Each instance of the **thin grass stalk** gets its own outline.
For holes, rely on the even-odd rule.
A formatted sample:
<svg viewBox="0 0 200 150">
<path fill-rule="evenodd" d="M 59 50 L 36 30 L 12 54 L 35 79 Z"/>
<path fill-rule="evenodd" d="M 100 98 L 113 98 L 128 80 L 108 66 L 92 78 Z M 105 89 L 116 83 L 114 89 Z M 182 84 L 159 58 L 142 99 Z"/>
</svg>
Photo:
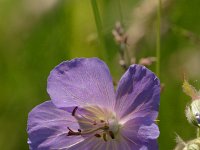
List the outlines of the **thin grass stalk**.
<svg viewBox="0 0 200 150">
<path fill-rule="evenodd" d="M 121 0 L 118 0 L 118 8 L 120 20 L 120 22 L 122 25 L 123 26 L 124 26 L 123 21 L 123 16 L 122 7 L 121 3 L 122 5 Z"/>
<path fill-rule="evenodd" d="M 161 44 L 160 35 L 161 37 L 160 33 L 161 29 L 161 7 L 162 5 L 161 0 L 158 0 L 157 15 L 157 34 L 156 38 L 157 36 L 156 41 L 156 56 L 157 60 L 156 67 L 156 73 L 159 78 L 160 76 L 160 58 Z"/>
<path fill-rule="evenodd" d="M 100 45 L 103 50 L 105 50 L 104 40 L 103 33 L 103 28 L 102 21 L 100 15 L 100 13 L 97 2 L 95 1 L 97 0 L 91 0 L 91 3 L 92 7 L 95 20 L 97 30 L 98 34 L 99 42 L 100 40 Z"/>
</svg>

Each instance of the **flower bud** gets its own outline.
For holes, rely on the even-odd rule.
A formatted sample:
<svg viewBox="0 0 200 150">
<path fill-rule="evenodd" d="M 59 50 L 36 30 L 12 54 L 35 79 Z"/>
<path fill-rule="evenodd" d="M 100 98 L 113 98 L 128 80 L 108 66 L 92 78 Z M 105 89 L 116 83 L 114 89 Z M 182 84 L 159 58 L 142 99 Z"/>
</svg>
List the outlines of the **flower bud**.
<svg viewBox="0 0 200 150">
<path fill-rule="evenodd" d="M 195 139 L 191 141 L 189 141 L 183 149 L 184 150 L 200 150 L 200 138 L 196 138 L 198 139 Z"/>
<path fill-rule="evenodd" d="M 196 127 L 200 127 L 200 99 L 198 99 L 193 101 L 192 102 L 192 103 L 186 107 L 186 115 L 187 119 L 189 122 L 190 123 L 193 125 L 198 126 Z"/>
<path fill-rule="evenodd" d="M 190 123 L 198 127 L 200 127 L 200 92 L 199 92 L 185 79 L 184 78 L 183 87 L 182 85 L 183 89 L 183 90 L 185 93 L 186 94 L 192 98 L 192 101 L 190 105 L 186 106 L 186 115 L 187 119 L 189 122 Z"/>
<path fill-rule="evenodd" d="M 177 145 L 175 149 L 173 150 L 200 150 L 200 138 L 199 138 L 192 140 L 188 142 L 186 142 L 182 141 L 182 138 L 181 141 L 178 141 L 177 140 Z M 180 138 L 179 136 L 178 138 Z"/>
<path fill-rule="evenodd" d="M 186 145 L 186 143 L 177 133 L 176 136 L 176 142 L 177 144 L 174 150 L 183 150 L 183 149 Z"/>
</svg>

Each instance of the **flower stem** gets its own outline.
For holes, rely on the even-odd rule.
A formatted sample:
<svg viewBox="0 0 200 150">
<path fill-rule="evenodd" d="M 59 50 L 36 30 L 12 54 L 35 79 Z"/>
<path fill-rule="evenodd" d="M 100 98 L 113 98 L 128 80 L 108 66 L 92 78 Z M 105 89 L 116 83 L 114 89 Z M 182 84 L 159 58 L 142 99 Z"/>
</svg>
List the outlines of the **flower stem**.
<svg viewBox="0 0 200 150">
<path fill-rule="evenodd" d="M 104 51 L 105 45 L 104 47 L 103 32 L 103 28 L 101 19 L 99 10 L 98 5 L 96 1 L 97 0 L 91 0 L 91 3 L 92 7 L 95 20 L 97 30 L 98 34 L 98 37 L 100 41 L 100 45 L 102 49 L 103 48 Z"/>
<path fill-rule="evenodd" d="M 160 49 L 161 46 L 160 41 L 160 37 L 161 23 L 161 7 L 162 5 L 161 0 L 158 0 L 157 15 L 157 34 L 156 38 L 157 36 L 156 41 L 156 55 L 157 59 L 156 68 L 156 73 L 159 78 L 160 75 L 160 51 L 161 47 Z"/>
</svg>

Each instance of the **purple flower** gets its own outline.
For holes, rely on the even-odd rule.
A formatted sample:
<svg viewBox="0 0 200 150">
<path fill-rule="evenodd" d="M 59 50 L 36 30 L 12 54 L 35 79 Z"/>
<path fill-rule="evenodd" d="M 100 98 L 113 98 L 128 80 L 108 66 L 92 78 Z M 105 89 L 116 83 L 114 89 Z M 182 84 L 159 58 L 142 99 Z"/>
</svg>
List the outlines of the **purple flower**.
<svg viewBox="0 0 200 150">
<path fill-rule="evenodd" d="M 48 78 L 48 82 L 47 91 L 51 98 L 51 101 L 47 101 L 37 106 L 29 113 L 28 122 L 28 130 L 27 128 L 30 149 L 35 150 L 47 150 L 51 149 L 58 150 L 158 150 L 157 140 L 160 131 L 154 121 L 157 117 L 158 113 L 160 97 L 160 86 L 159 79 L 149 70 L 143 66 L 139 65 L 131 65 L 119 82 L 119 84 L 115 93 L 110 73 L 108 68 L 104 62 L 96 58 L 79 58 L 63 62 L 52 70 Z"/>
</svg>

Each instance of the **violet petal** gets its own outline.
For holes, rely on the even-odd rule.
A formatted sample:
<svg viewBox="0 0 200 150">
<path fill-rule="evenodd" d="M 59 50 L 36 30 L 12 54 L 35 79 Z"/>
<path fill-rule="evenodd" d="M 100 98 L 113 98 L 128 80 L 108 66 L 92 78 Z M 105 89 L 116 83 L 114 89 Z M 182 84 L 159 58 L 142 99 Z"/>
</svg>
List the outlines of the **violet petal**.
<svg viewBox="0 0 200 150">
<path fill-rule="evenodd" d="M 105 142 L 105 141 L 99 138 L 93 136 L 81 142 L 76 145 L 72 146 L 74 147 L 69 148 L 69 150 L 79 150 L 77 149 L 84 150 L 107 150 L 105 149 L 112 150 L 139 150 L 139 147 L 137 145 L 133 145 L 130 141 L 127 140 L 122 137 L 118 138 L 120 139 L 114 140 L 110 140 Z"/>
<path fill-rule="evenodd" d="M 97 58 L 77 58 L 79 59 L 74 59 L 70 61 L 63 62 L 53 69 L 50 74 L 48 79 L 48 83 L 47 90 L 54 104 L 59 108 L 63 107 L 78 106 L 84 106 L 88 104 L 93 105 L 98 105 L 102 107 L 106 107 L 110 109 L 114 109 L 115 99 L 114 89 L 111 76 L 108 68 L 106 64 Z"/>
<path fill-rule="evenodd" d="M 150 140 L 147 144 L 142 146 L 139 150 L 158 150 L 158 145 L 157 140 Z"/>
<path fill-rule="evenodd" d="M 28 143 L 30 147 L 30 149 L 36 150 L 53 149 L 61 149 L 64 147 L 68 147 L 74 144 L 82 141 L 84 139 L 80 136 L 67 136 L 68 132 L 68 131 L 67 127 L 71 127 L 70 128 L 75 130 L 79 128 L 79 126 L 76 120 L 71 115 L 71 114 L 63 110 L 56 108 L 51 101 L 47 101 L 37 106 L 29 113 L 28 122 L 28 126 L 27 130 L 28 134 Z"/>
<path fill-rule="evenodd" d="M 159 107 L 160 97 L 160 84 L 159 80 L 155 75 L 155 74 L 145 67 L 140 65 L 133 65 L 129 67 L 129 68 L 126 72 L 122 77 L 119 83 L 117 90 L 116 97 L 117 101 L 115 107 L 115 109 L 118 114 L 119 118 L 123 118 L 126 117 L 125 121 L 138 117 L 142 117 L 149 116 L 152 120 L 156 119 Z"/>
<path fill-rule="evenodd" d="M 137 149 L 143 148 L 145 150 L 146 147 L 148 149 L 146 150 L 158 150 L 158 148 L 156 149 L 157 146 L 156 140 L 159 135 L 159 130 L 156 124 L 155 124 L 147 117 L 143 117 L 139 118 L 139 117 L 128 121 L 124 124 L 122 129 L 121 131 L 121 135 L 127 140 L 132 142 L 132 147 L 137 147 Z M 154 147 L 155 149 L 154 149 L 150 147 Z"/>
</svg>

